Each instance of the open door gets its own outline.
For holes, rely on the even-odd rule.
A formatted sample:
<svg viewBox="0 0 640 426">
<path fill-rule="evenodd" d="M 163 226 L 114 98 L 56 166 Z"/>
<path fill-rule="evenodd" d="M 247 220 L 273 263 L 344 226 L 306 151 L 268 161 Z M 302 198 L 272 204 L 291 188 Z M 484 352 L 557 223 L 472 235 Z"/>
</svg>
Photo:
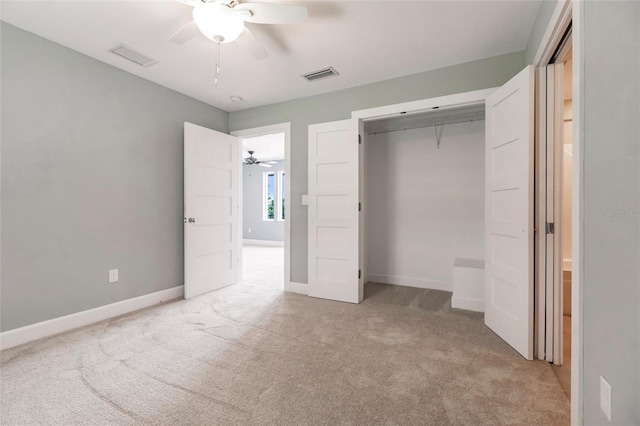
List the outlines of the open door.
<svg viewBox="0 0 640 426">
<path fill-rule="evenodd" d="M 533 201 L 534 161 L 534 70 L 532 66 L 528 66 L 486 99 L 485 198 L 485 324 L 528 360 L 533 359 L 533 280 L 534 206 Z"/>
<path fill-rule="evenodd" d="M 362 301 L 363 295 L 363 281 L 361 260 L 360 231 L 361 206 L 360 201 L 360 171 L 361 144 L 359 144 L 357 119 L 309 125 L 308 167 L 309 173 L 308 248 L 308 296 L 355 303 Z"/>
<path fill-rule="evenodd" d="M 238 221 L 239 181 L 238 138 L 193 124 L 184 122 L 184 176 L 185 216 L 184 223 L 185 285 L 185 298 L 191 298 L 236 282 L 240 247 L 237 227 Z"/>
</svg>

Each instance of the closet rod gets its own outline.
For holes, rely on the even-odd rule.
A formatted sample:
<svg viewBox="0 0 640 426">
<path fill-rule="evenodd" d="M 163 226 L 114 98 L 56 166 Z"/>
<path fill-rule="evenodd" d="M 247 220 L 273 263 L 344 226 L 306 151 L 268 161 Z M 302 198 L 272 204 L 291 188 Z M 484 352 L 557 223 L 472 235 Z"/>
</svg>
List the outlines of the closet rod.
<svg viewBox="0 0 640 426">
<path fill-rule="evenodd" d="M 483 121 L 486 119 L 483 117 L 479 117 L 477 118 L 463 118 L 456 120 L 452 120 L 440 121 L 436 122 L 434 121 L 427 124 L 419 123 L 406 125 L 401 127 L 383 130 L 379 130 L 367 131 L 367 135 L 372 135 L 388 133 L 399 131 L 403 131 L 421 128 L 425 128 L 432 127 L 439 125 L 444 126 L 444 125 L 478 121 Z"/>
</svg>

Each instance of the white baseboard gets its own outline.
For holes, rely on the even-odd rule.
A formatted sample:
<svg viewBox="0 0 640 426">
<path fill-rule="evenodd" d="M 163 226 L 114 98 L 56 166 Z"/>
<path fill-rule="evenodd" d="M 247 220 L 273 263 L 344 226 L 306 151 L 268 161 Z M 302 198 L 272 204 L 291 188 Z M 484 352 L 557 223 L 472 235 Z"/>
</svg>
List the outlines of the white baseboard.
<svg viewBox="0 0 640 426">
<path fill-rule="evenodd" d="M 452 292 L 452 283 L 408 277 L 371 273 L 366 276 L 366 282 L 371 281 L 381 283 L 428 289 L 448 291 Z"/>
<path fill-rule="evenodd" d="M 60 317 L 0 333 L 0 350 L 6 349 L 45 337 L 57 334 L 107 319 L 122 315 L 173 299 L 184 297 L 184 285 L 175 287 L 103 306 Z"/>
<path fill-rule="evenodd" d="M 484 312 L 484 300 L 470 299 L 463 298 L 452 296 L 451 302 L 452 308 L 469 310 L 479 312 Z"/>
<path fill-rule="evenodd" d="M 289 291 L 295 293 L 306 295 L 308 295 L 308 285 L 303 283 L 291 282 Z"/>
<path fill-rule="evenodd" d="M 247 239 L 243 239 L 243 244 L 248 245 L 252 245 L 271 246 L 275 246 L 284 247 L 284 241 L 259 240 Z"/>
</svg>

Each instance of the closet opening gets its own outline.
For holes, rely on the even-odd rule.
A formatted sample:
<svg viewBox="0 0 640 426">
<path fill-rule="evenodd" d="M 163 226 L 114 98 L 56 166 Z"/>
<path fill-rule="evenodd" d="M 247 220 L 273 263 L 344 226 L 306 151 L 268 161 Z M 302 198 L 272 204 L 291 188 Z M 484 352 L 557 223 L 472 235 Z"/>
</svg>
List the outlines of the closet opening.
<svg viewBox="0 0 640 426">
<path fill-rule="evenodd" d="M 353 303 L 363 301 L 365 282 L 377 282 L 387 286 L 400 285 L 450 293 L 453 307 L 484 312 L 484 324 L 527 359 L 533 359 L 534 301 L 534 190 L 534 67 L 527 66 L 500 87 L 469 92 L 352 112 L 352 119 L 309 125 L 308 154 L 308 296 Z M 448 309 L 449 297 L 441 297 L 443 309 Z"/>
<path fill-rule="evenodd" d="M 363 175 L 364 269 L 365 295 L 387 285 L 396 285 L 428 289 L 430 299 L 439 302 L 428 304 L 425 308 L 430 310 L 449 309 L 449 300 L 453 307 L 484 312 L 484 295 L 485 153 L 485 102 L 473 104 L 453 107 L 434 107 L 428 110 L 369 120 L 363 123 Z M 449 293 L 431 294 L 430 290 Z"/>
</svg>

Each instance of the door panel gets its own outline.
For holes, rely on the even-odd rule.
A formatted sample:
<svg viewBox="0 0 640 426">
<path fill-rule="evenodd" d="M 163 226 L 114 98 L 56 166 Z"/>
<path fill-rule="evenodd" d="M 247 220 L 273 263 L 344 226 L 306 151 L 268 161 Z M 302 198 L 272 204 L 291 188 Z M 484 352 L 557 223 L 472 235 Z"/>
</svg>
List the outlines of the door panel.
<svg viewBox="0 0 640 426">
<path fill-rule="evenodd" d="M 547 292 L 553 297 L 549 304 L 550 314 L 547 318 L 552 319 L 550 335 L 554 338 L 549 339 L 552 346 L 546 347 L 555 365 L 563 364 L 563 290 L 562 209 L 564 139 L 564 66 L 561 62 L 547 66 L 548 74 L 547 81 L 553 80 L 553 94 L 548 99 L 553 99 L 553 106 L 549 108 L 550 116 L 547 122 L 550 128 L 547 143 L 547 147 L 551 163 L 546 164 L 549 170 L 547 176 L 551 189 L 547 195 L 547 208 L 550 213 L 546 221 L 554 224 L 554 232 L 547 235 L 549 252 L 547 258 L 550 279 L 547 283 Z"/>
<path fill-rule="evenodd" d="M 184 168 L 185 216 L 184 243 L 185 257 L 185 298 L 190 298 L 232 284 L 236 281 L 240 247 L 237 229 L 238 220 L 239 180 L 239 161 L 237 157 L 238 138 L 189 123 L 185 123 L 184 132 Z"/>
<path fill-rule="evenodd" d="M 309 296 L 355 303 L 359 303 L 363 296 L 363 279 L 360 271 L 360 220 L 361 214 L 358 207 L 360 190 L 359 185 L 359 162 L 361 149 L 358 142 L 357 121 L 346 120 L 309 126 L 309 212 L 308 216 L 309 264 Z"/>
<path fill-rule="evenodd" d="M 533 67 L 527 67 L 486 99 L 486 141 L 485 172 L 486 176 L 485 209 L 485 324 L 527 359 L 533 359 L 533 178 L 534 118 Z"/>
</svg>

